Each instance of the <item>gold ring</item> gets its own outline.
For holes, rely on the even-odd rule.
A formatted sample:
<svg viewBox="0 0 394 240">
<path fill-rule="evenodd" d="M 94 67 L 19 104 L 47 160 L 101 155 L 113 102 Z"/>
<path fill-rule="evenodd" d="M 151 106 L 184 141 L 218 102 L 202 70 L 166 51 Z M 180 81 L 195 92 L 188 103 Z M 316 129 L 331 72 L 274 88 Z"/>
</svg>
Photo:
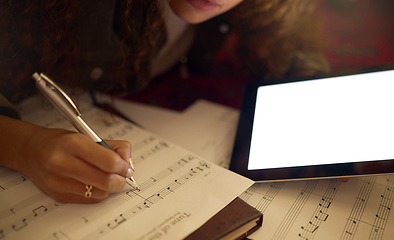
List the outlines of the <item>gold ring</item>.
<svg viewBox="0 0 394 240">
<path fill-rule="evenodd" d="M 86 198 L 90 198 L 92 196 L 92 192 L 91 192 L 93 187 L 90 185 L 86 185 L 86 189 L 85 196 Z"/>
</svg>

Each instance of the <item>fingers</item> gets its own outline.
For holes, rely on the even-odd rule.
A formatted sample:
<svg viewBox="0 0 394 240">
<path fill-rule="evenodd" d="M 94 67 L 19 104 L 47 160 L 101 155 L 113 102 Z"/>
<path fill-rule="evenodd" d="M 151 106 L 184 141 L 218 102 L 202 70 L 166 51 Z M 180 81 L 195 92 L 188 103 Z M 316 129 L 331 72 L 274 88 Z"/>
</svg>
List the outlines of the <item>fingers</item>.
<svg viewBox="0 0 394 240">
<path fill-rule="evenodd" d="M 82 198 L 87 198 L 98 199 L 98 200 L 106 198 L 109 194 L 109 191 L 104 191 L 99 188 L 92 185 L 84 184 L 73 179 L 62 178 L 64 179 L 56 178 L 58 179 L 47 185 L 51 187 L 52 191 L 62 195 L 67 194 L 81 197 Z"/>
<path fill-rule="evenodd" d="M 108 141 L 109 146 L 114 150 L 105 148 L 83 135 L 78 133 L 57 129 L 47 129 L 37 136 L 35 141 L 29 142 L 29 154 L 23 155 L 24 162 L 25 164 L 21 171 L 27 176 L 43 191 L 48 195 L 60 202 L 67 202 L 90 203 L 98 202 L 107 197 L 110 192 L 122 190 L 124 188 L 126 181 L 125 177 L 131 177 L 133 174 L 128 161 L 131 155 L 131 144 L 125 141 Z"/>
<path fill-rule="evenodd" d="M 81 161 L 79 158 L 71 157 L 66 158 L 62 157 L 56 159 L 52 159 L 50 164 L 47 165 L 48 171 L 53 172 L 61 176 L 66 178 L 70 178 L 82 183 L 89 185 L 93 185 L 102 190 L 107 191 L 117 191 L 122 190 L 124 186 L 126 181 L 124 177 L 120 175 L 112 173 L 105 172 L 98 168 L 88 163 L 89 162 Z"/>
<path fill-rule="evenodd" d="M 70 178 L 66 178 L 55 174 L 50 173 L 45 175 L 44 179 L 36 176 L 36 175 L 31 176 L 31 180 L 45 193 L 57 201 L 61 202 L 84 203 L 95 203 L 99 202 L 108 197 L 109 193 L 108 191 L 104 191 L 94 186 L 84 184 L 80 182 Z"/>
<path fill-rule="evenodd" d="M 110 141 L 110 146 L 114 146 L 117 152 L 116 153 L 112 150 L 104 148 L 98 144 L 93 142 L 85 136 L 81 134 L 75 134 L 78 140 L 72 139 L 68 142 L 63 143 L 67 149 L 73 152 L 74 156 L 80 159 L 85 161 L 90 164 L 105 172 L 117 174 L 124 177 L 130 177 L 133 175 L 133 171 L 126 160 L 128 155 L 132 155 L 130 153 L 131 146 L 122 141 Z"/>
<path fill-rule="evenodd" d="M 125 161 L 129 168 L 128 170 L 131 169 L 134 174 L 134 167 L 131 158 L 131 146 L 130 142 L 126 141 L 123 141 L 117 140 L 115 141 L 107 141 L 107 143 L 111 148 L 114 151 Z M 132 176 L 131 174 L 131 176 L 127 176 L 128 178 Z"/>
<path fill-rule="evenodd" d="M 128 163 L 128 159 L 132 158 L 131 157 L 131 146 L 130 142 L 126 141 L 121 141 L 119 140 L 115 141 L 111 140 L 113 141 L 106 141 L 113 151 L 117 153 L 120 157 Z"/>
</svg>

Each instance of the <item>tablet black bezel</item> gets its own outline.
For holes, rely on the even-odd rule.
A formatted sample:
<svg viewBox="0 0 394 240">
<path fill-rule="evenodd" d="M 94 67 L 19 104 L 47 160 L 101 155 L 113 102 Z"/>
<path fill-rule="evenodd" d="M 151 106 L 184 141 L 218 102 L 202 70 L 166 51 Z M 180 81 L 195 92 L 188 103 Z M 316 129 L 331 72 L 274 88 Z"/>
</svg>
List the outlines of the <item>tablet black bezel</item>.
<svg viewBox="0 0 394 240">
<path fill-rule="evenodd" d="M 334 177 L 355 176 L 375 174 L 379 174 L 394 173 L 394 160 L 390 159 L 384 160 L 363 162 L 332 164 L 308 166 L 255 170 L 248 170 L 248 162 L 252 131 L 257 90 L 261 86 L 265 86 L 275 84 L 280 84 L 294 82 L 298 80 L 286 80 L 280 82 L 264 84 L 257 82 L 252 83 L 246 86 L 243 102 L 241 109 L 232 156 L 230 164 L 230 170 L 256 181 L 292 180 L 297 179 L 327 178 Z M 308 79 L 300 81 L 310 81 L 317 80 L 319 79 Z"/>
</svg>

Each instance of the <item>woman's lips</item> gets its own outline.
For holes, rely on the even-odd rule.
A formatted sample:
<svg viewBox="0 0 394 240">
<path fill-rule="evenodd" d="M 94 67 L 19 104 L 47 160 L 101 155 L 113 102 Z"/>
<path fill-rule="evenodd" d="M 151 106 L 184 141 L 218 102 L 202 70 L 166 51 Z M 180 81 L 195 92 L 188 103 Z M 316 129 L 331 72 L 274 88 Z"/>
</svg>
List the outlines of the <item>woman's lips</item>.
<svg viewBox="0 0 394 240">
<path fill-rule="evenodd" d="M 206 11 L 214 10 L 215 9 L 221 6 L 221 4 L 216 0 L 187 0 L 192 6 L 199 10 Z"/>
</svg>

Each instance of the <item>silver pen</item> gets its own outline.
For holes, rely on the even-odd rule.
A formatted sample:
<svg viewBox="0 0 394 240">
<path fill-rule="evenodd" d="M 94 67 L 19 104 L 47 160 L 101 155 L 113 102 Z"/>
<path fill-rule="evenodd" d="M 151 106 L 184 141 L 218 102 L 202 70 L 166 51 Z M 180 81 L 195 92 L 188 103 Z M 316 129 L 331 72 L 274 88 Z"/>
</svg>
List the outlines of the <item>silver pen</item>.
<svg viewBox="0 0 394 240">
<path fill-rule="evenodd" d="M 106 143 L 106 142 L 99 137 L 85 122 L 81 117 L 81 113 L 76 105 L 68 95 L 56 84 L 47 76 L 43 74 L 34 73 L 32 76 L 36 83 L 37 88 L 41 91 L 43 95 L 47 97 L 50 102 L 55 106 L 57 110 L 61 112 L 66 119 L 81 133 L 87 136 L 94 141 L 107 149 L 111 149 Z M 134 188 L 138 189 L 137 185 L 133 177 L 130 177 L 130 179 Z M 131 168 L 133 166 L 131 159 L 130 161 Z"/>
</svg>

